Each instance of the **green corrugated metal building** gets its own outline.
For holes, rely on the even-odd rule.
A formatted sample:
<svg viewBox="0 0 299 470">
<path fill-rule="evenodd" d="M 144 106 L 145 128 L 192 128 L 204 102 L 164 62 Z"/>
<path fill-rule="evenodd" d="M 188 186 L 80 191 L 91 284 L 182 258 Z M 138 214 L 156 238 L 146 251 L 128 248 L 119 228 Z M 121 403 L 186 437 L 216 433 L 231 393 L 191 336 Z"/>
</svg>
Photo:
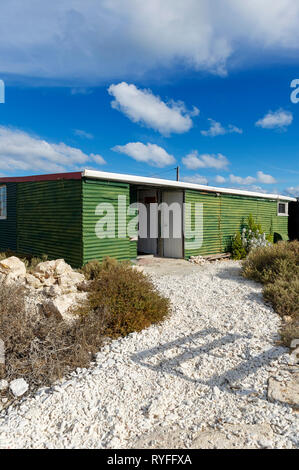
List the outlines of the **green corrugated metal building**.
<svg viewBox="0 0 299 470">
<path fill-rule="evenodd" d="M 49 258 L 63 258 L 74 267 L 78 267 L 93 259 L 102 259 L 108 255 L 120 260 L 136 258 L 138 253 L 151 253 L 155 255 L 187 259 L 193 255 L 217 254 L 229 251 L 234 233 L 241 230 L 250 214 L 259 222 L 266 233 L 272 233 L 275 240 L 288 239 L 288 202 L 297 200 L 288 197 L 223 188 L 219 188 L 167 180 L 86 170 L 82 172 L 11 178 L 0 178 L 0 251 L 10 249 L 19 253 L 38 255 L 47 254 Z M 135 203 L 143 203 L 148 210 L 147 215 L 139 213 L 138 224 L 140 229 L 147 224 L 146 233 L 141 236 L 133 236 L 127 230 L 129 222 L 136 225 L 136 212 L 128 206 Z M 153 220 L 148 218 L 149 208 L 164 203 L 169 206 L 174 203 L 181 208 L 181 220 L 175 219 L 171 211 L 168 220 L 163 208 L 153 213 Z M 163 237 L 163 230 L 169 230 L 169 237 Z M 100 227 L 105 233 L 104 237 L 99 236 Z M 179 230 L 180 236 L 174 235 L 175 228 Z M 189 234 L 190 230 L 195 232 L 192 239 Z"/>
</svg>

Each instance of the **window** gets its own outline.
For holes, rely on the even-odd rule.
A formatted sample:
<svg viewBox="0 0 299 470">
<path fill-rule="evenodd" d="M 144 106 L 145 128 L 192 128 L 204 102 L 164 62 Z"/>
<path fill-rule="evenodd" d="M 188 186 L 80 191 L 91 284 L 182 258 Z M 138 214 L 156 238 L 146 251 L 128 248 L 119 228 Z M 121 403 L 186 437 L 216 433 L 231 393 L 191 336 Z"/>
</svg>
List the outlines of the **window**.
<svg viewBox="0 0 299 470">
<path fill-rule="evenodd" d="M 7 201 L 6 190 L 6 186 L 0 186 L 0 219 L 6 219 L 7 217 Z"/>
<path fill-rule="evenodd" d="M 278 215 L 281 216 L 288 216 L 288 203 L 280 202 L 278 202 Z"/>
</svg>

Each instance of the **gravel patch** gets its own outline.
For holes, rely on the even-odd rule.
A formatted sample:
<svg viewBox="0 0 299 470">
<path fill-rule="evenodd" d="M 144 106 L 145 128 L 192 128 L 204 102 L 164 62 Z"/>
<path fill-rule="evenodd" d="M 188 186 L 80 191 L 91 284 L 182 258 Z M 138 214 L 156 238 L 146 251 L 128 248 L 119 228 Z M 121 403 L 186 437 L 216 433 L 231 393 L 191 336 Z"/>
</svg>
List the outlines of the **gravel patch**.
<svg viewBox="0 0 299 470">
<path fill-rule="evenodd" d="M 89 369 L 78 370 L 50 389 L 41 389 L 32 397 L 23 398 L 18 406 L 11 406 L 0 414 L 0 448 L 131 448 L 144 441 L 143 437 L 175 433 L 177 447 L 192 447 L 198 440 L 201 432 L 224 432 L 226 440 L 233 439 L 235 448 L 236 425 L 258 430 L 260 425 L 270 429 L 266 437 L 257 433 L 244 433 L 250 447 L 299 448 L 299 413 L 288 404 L 267 401 L 267 388 L 269 377 L 276 376 L 283 382 L 289 358 L 288 350 L 277 345 L 280 318 L 262 300 L 261 286 L 240 277 L 240 268 L 237 262 L 229 261 L 203 265 L 188 274 L 153 276 L 153 280 L 161 292 L 170 297 L 173 307 L 173 315 L 162 324 L 107 344 L 97 355 L 95 364 Z"/>
</svg>

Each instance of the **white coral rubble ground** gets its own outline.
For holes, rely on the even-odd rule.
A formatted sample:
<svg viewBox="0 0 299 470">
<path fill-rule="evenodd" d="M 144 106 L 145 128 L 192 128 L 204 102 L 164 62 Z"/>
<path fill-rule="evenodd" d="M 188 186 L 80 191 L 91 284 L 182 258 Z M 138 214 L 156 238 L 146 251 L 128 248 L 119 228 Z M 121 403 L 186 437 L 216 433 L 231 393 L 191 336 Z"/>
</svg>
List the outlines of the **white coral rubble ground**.
<svg viewBox="0 0 299 470">
<path fill-rule="evenodd" d="M 161 276 L 153 275 L 153 280 L 161 292 L 170 297 L 173 305 L 173 315 L 162 324 L 107 344 L 98 354 L 94 366 L 87 370 L 79 370 L 51 389 L 42 389 L 33 397 L 24 397 L 19 405 L 8 409 L 0 416 L 0 447 L 19 448 L 121 448 L 170 446 L 175 447 L 255 447 L 294 448 L 299 447 L 299 412 L 286 403 L 268 400 L 267 391 L 269 378 L 274 375 L 282 384 L 289 376 L 288 364 L 289 354 L 285 348 L 275 345 L 281 319 L 262 301 L 261 286 L 240 277 L 239 263 L 230 261 L 199 266 L 188 273 Z"/>
</svg>

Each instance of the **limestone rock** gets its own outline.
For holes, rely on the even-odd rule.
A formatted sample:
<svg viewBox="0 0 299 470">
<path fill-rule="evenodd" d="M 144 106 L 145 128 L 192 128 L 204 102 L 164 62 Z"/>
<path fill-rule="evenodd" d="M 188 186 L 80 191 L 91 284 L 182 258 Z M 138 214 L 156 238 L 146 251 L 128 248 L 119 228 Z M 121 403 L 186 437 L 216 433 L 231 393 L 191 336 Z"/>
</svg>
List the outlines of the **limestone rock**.
<svg viewBox="0 0 299 470">
<path fill-rule="evenodd" d="M 271 427 L 267 422 L 263 424 L 225 424 L 221 430 L 208 429 L 199 433 L 193 441 L 191 445 L 191 449 L 246 449 L 272 447 L 273 445 L 273 431 Z"/>
<path fill-rule="evenodd" d="M 9 287 L 18 285 L 22 284 L 22 282 L 24 279 L 24 277 L 16 277 L 14 273 L 10 273 L 8 274 L 3 276 L 2 280 L 2 284 Z"/>
<path fill-rule="evenodd" d="M 74 322 L 75 318 L 71 311 L 72 308 L 77 306 L 81 303 L 86 299 L 86 294 L 82 293 L 78 294 L 73 293 L 69 294 L 65 294 L 55 298 L 49 299 L 51 300 L 46 301 L 42 304 L 42 308 L 44 313 L 49 316 L 54 315 L 58 318 L 67 322 Z"/>
<path fill-rule="evenodd" d="M 16 379 L 11 382 L 10 385 L 10 389 L 13 394 L 15 397 L 19 397 L 26 393 L 29 387 L 28 383 L 22 378 L 18 379 Z"/>
<path fill-rule="evenodd" d="M 39 263 L 35 268 L 33 275 L 35 276 L 39 278 L 47 278 L 53 275 L 56 265 L 56 261 L 54 260 L 52 261 L 47 261 Z"/>
<path fill-rule="evenodd" d="M 24 277 L 26 274 L 26 267 L 24 263 L 18 258 L 14 256 L 10 257 L 0 261 L 0 273 L 7 275 L 11 275 L 11 279 L 14 278 Z"/>
<path fill-rule="evenodd" d="M 71 266 L 67 264 L 64 260 L 65 259 L 57 259 L 56 262 L 55 269 L 55 273 L 58 277 L 66 272 L 68 272 L 72 271 L 72 270 Z"/>
<path fill-rule="evenodd" d="M 29 274 L 26 274 L 25 279 L 28 286 L 36 289 L 41 287 L 42 285 L 39 279 L 31 274 L 27 273 Z"/>
<path fill-rule="evenodd" d="M 293 406 L 294 408 L 299 409 L 299 373 L 296 373 L 291 376 L 284 382 L 278 381 L 275 377 L 270 377 L 268 385 L 268 398 L 272 401 L 279 401 L 283 403 L 287 403 Z"/>
<path fill-rule="evenodd" d="M 61 286 L 70 287 L 83 282 L 85 279 L 84 275 L 76 272 L 74 271 L 69 271 L 64 273 L 58 277 L 58 284 Z"/>
<path fill-rule="evenodd" d="M 263 447 L 272 447 L 274 434 L 271 427 L 268 423 L 249 425 L 251 424 L 229 424 L 225 423 L 220 431 L 210 428 L 195 434 L 192 441 L 189 445 L 189 448 L 196 449 L 254 449 Z M 137 449 L 141 449 L 145 448 L 150 449 L 181 449 L 185 447 L 182 429 L 176 425 L 170 428 L 166 426 L 158 426 L 143 434 L 134 440 L 131 448 Z"/>
<path fill-rule="evenodd" d="M 50 297 L 57 297 L 62 295 L 62 290 L 56 283 L 55 285 L 47 286 L 43 288 L 42 293 L 47 296 Z"/>
<path fill-rule="evenodd" d="M 50 286 L 57 283 L 61 286 L 69 287 L 73 287 L 77 284 L 82 282 L 85 280 L 85 276 L 73 270 L 71 266 L 66 263 L 62 258 L 57 260 L 42 262 L 37 265 L 33 274 L 36 277 L 46 286 Z"/>
<path fill-rule="evenodd" d="M 54 285 L 56 282 L 56 278 L 55 280 L 54 276 L 48 276 L 50 277 L 42 278 L 41 277 L 41 281 L 43 285 L 44 286 L 49 287 Z"/>
</svg>

